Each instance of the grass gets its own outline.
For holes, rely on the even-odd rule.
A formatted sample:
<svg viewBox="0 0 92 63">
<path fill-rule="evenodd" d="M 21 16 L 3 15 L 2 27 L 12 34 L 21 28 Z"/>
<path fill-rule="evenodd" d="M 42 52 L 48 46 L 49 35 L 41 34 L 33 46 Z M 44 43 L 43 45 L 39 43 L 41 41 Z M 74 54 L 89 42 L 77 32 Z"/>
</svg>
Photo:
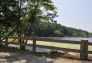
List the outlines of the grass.
<svg viewBox="0 0 92 63">
<path fill-rule="evenodd" d="M 72 44 L 59 43 L 53 42 L 40 41 L 37 41 L 37 44 L 40 45 L 51 46 L 60 47 L 67 48 L 76 49 L 80 49 L 80 45 Z M 88 49 L 90 51 L 92 51 L 92 46 L 89 46 Z M 28 40 L 28 44 L 32 44 L 32 40 Z M 10 38 L 9 41 L 10 41 L 14 40 Z M 17 38 L 15 41 L 16 42 L 18 42 Z M 13 46 L 15 46 L 14 44 Z"/>
<path fill-rule="evenodd" d="M 70 44 L 61 43 L 51 42 L 41 41 L 37 41 L 37 44 L 40 45 L 52 46 L 65 48 L 75 49 L 79 49 L 80 51 L 80 45 Z M 89 46 L 88 49 L 90 51 L 92 51 L 92 46 Z M 28 43 L 32 44 L 32 41 L 29 40 Z M 89 56 L 92 56 L 92 54 L 89 54 Z"/>
<path fill-rule="evenodd" d="M 67 48 L 76 49 L 80 49 L 80 45 L 73 44 L 69 44 L 61 43 L 51 42 L 41 41 L 37 41 L 36 45 L 37 44 L 40 45 L 51 46 L 60 47 Z M 89 51 L 92 51 L 92 46 L 89 46 Z M 29 39 L 28 44 L 32 44 L 32 41 L 30 40 Z"/>
</svg>

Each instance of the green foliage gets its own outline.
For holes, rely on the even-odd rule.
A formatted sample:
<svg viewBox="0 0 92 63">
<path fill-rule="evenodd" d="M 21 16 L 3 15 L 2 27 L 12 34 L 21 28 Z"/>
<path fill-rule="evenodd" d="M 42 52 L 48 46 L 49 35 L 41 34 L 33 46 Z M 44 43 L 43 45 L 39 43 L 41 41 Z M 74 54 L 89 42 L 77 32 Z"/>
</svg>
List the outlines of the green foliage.
<svg viewBox="0 0 92 63">
<path fill-rule="evenodd" d="M 87 37 L 92 36 L 92 33 L 88 33 L 88 32 L 84 30 L 78 29 L 73 28 L 64 26 L 56 23 L 42 22 L 41 22 L 39 27 L 38 25 L 38 28 L 35 32 L 37 36 L 40 36 L 45 37 L 43 36 L 48 37 Z"/>
<path fill-rule="evenodd" d="M 36 1 L 32 0 L 1 0 L 0 3 L 0 36 L 1 34 L 4 35 L 8 35 L 8 33 L 6 33 L 11 31 L 8 29 L 11 29 L 15 31 L 12 33 L 16 33 L 15 32 L 19 34 L 21 34 L 22 37 L 24 33 L 26 36 L 31 34 L 31 32 L 34 32 L 36 28 L 39 24 L 41 21 L 53 21 L 53 20 L 56 15 L 56 10 L 55 12 L 56 7 L 54 6 L 52 1 L 50 0 L 34 0 Z M 4 33 L 6 34 L 3 34 Z"/>
<path fill-rule="evenodd" d="M 92 36 L 91 32 L 90 34 L 86 31 L 78 29 L 67 27 L 61 25 L 56 23 L 57 22 L 53 19 L 56 17 L 57 17 L 56 7 L 53 4 L 52 0 L 0 0 L 0 35 L 6 35 L 4 36 L 14 35 L 20 37 L 28 37 L 33 35 L 42 36 L 56 36 L 61 37 L 66 36 L 75 37 L 82 36 L 80 37 Z"/>
<path fill-rule="evenodd" d="M 17 22 L 19 18 L 18 19 L 19 13 L 19 9 L 17 5 L 18 5 L 18 1 L 14 0 L 0 0 L 0 35 L 8 35 L 11 30 L 15 27 L 16 23 Z"/>
<path fill-rule="evenodd" d="M 56 30 L 52 33 L 56 34 L 54 35 L 57 36 L 61 35 L 61 31 L 57 30 Z"/>
<path fill-rule="evenodd" d="M 54 17 L 55 18 L 57 14 L 55 10 L 56 8 L 53 4 L 52 0 L 0 0 L 0 36 L 4 36 L 8 36 L 7 37 L 11 35 L 14 36 L 14 35 L 20 37 L 30 37 L 32 35 L 34 36 L 36 33 L 35 32 L 37 28 L 41 21 L 42 22 L 46 22 L 46 21 L 50 22 L 54 21 Z M 26 44 L 28 39 L 24 40 L 26 39 L 19 39 L 18 42 L 22 43 L 20 42 L 24 43 L 25 42 Z M 26 47 L 24 46 L 19 46 L 24 49 Z M 1 37 L 0 39 L 2 42 L 2 38 L 1 40 L 2 37 Z M 5 39 L 4 37 L 3 41 Z"/>
</svg>

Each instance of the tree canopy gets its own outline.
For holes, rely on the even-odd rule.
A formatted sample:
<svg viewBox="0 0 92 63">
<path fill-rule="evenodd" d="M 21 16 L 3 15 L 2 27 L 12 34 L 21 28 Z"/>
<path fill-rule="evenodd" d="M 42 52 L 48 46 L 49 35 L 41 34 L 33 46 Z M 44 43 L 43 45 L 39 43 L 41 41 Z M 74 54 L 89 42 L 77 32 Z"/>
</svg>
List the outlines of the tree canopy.
<svg viewBox="0 0 92 63">
<path fill-rule="evenodd" d="M 30 37 L 32 35 L 33 37 L 36 33 L 35 32 L 37 28 L 40 24 L 40 22 L 53 22 L 55 17 L 57 16 L 56 8 L 53 3 L 52 0 L 0 0 L 0 36 L 6 36 L 6 37 L 10 36 L 25 37 Z M 27 40 L 21 39 L 19 39 L 19 42 L 27 42 Z M 0 37 L 0 41 L 1 39 L 3 37 Z M 24 48 L 24 46 L 20 46 L 23 48 Z"/>
<path fill-rule="evenodd" d="M 10 29 L 12 33 L 12 29 L 14 32 L 16 28 L 17 33 L 22 35 L 23 34 L 29 35 L 28 33 L 34 32 L 34 31 L 41 21 L 47 21 L 51 22 L 55 20 L 52 19 L 56 16 L 56 10 L 55 12 L 56 7 L 54 6 L 52 1 L 50 0 L 1 0 L 0 3 L 0 35 L 9 35 L 11 34 L 6 32 L 10 32 Z"/>
</svg>

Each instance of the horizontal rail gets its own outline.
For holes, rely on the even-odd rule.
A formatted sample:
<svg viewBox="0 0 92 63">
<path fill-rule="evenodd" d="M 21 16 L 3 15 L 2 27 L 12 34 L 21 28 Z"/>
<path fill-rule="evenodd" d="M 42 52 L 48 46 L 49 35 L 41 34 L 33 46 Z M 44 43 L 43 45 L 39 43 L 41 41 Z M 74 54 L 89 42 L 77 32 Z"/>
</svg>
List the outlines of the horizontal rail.
<svg viewBox="0 0 92 63">
<path fill-rule="evenodd" d="M 41 41 L 46 41 L 50 42 L 48 41 L 53 42 L 63 43 L 67 43 L 70 44 L 68 43 L 73 44 L 80 44 L 82 42 L 78 41 L 68 40 L 59 40 L 47 38 L 40 38 L 42 37 L 38 38 L 37 36 L 36 40 Z M 26 38 L 20 37 L 21 38 L 20 39 L 25 39 L 32 40 L 33 38 L 32 37 L 28 38 Z M 8 38 L 12 38 L 19 39 L 19 38 L 19 37 L 10 37 Z"/>
<path fill-rule="evenodd" d="M 39 45 L 34 45 L 37 47 L 43 48 L 54 49 L 65 51 L 75 52 L 79 52 L 80 54 L 80 50 L 74 49 L 64 48 L 51 46 Z M 7 43 L 10 44 L 18 45 L 29 46 L 34 46 L 32 44 L 21 43 L 17 43 L 11 42 L 13 43 L 9 42 Z"/>
<path fill-rule="evenodd" d="M 63 48 L 59 47 L 49 46 L 40 45 L 36 45 L 36 47 L 46 48 L 51 49 L 53 49 L 65 51 L 76 52 L 80 52 L 80 50 L 75 49 Z"/>
<path fill-rule="evenodd" d="M 62 43 L 75 44 L 80 44 L 82 42 L 80 41 L 68 40 L 59 40 L 47 38 L 43 38 L 39 37 L 41 38 L 37 37 L 36 40 L 41 41 L 46 41 L 50 42 L 48 41 L 53 42 Z M 11 36 L 7 38 L 11 38 L 20 39 L 18 38 L 23 39 L 33 40 L 33 37 L 27 38 L 28 37 L 23 38 L 25 37 L 15 37 Z M 90 43 L 89 41 L 88 45 L 92 45 L 91 41 Z"/>
<path fill-rule="evenodd" d="M 80 41 L 76 41 L 66 40 L 59 40 L 46 38 L 36 38 L 36 40 L 41 41 L 47 41 L 54 42 L 63 43 L 67 43 L 70 44 L 68 43 L 73 44 L 80 44 L 81 42 Z"/>
<path fill-rule="evenodd" d="M 48 41 L 53 42 L 63 43 L 74 44 L 80 44 L 82 42 L 80 41 L 68 40 L 59 40 L 55 39 L 45 38 L 37 37 L 36 40 L 41 41 L 46 41 L 50 42 Z M 9 38 L 11 38 L 20 39 L 18 38 L 23 39 L 33 40 L 33 37 L 28 37 L 30 38 L 24 37 L 26 38 L 22 37 L 14 37 L 10 36 Z M 90 43 L 89 41 L 88 45 L 92 45 L 91 41 Z"/>
<path fill-rule="evenodd" d="M 50 46 L 40 45 L 36 45 L 34 46 L 42 48 L 55 49 L 65 51 L 76 52 L 80 53 L 80 50 L 76 49 L 72 49 L 59 47 Z M 17 43 L 13 42 L 8 42 L 8 44 L 20 45 L 27 46 L 33 46 L 33 44 L 20 43 L 15 42 Z M 89 54 L 92 54 L 92 51 L 88 51 Z M 1 42 L 4 43 L 6 42 Z"/>
<path fill-rule="evenodd" d="M 72 49 L 59 47 L 50 46 L 40 45 L 36 45 L 36 47 L 45 48 L 51 49 L 55 49 L 65 51 L 76 52 L 80 53 L 80 50 L 76 49 Z M 32 44 L 20 43 L 8 42 L 8 44 L 20 45 L 27 46 L 34 46 Z M 92 54 L 92 51 L 88 51 L 89 54 Z M 1 42 L 4 43 L 6 42 Z"/>
<path fill-rule="evenodd" d="M 88 51 L 89 54 L 92 54 L 92 51 Z"/>
<path fill-rule="evenodd" d="M 34 38 L 32 37 L 27 38 L 29 37 L 13 37 L 11 36 L 7 38 L 9 38 L 20 39 L 25 39 L 32 40 Z"/>
<path fill-rule="evenodd" d="M 29 46 L 34 46 L 31 44 L 21 43 L 9 42 L 7 43 L 10 44 L 18 45 Z"/>
<path fill-rule="evenodd" d="M 90 43 L 89 41 L 88 45 L 92 45 L 91 41 Z"/>
</svg>

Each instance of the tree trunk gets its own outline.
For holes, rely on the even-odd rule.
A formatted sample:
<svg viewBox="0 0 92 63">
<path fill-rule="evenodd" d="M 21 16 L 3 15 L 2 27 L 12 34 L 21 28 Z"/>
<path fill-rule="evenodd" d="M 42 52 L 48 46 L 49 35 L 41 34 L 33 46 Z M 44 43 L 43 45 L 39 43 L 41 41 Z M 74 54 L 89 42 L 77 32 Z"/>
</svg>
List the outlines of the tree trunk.
<svg viewBox="0 0 92 63">
<path fill-rule="evenodd" d="M 18 32 L 17 30 L 18 34 L 19 40 L 18 38 L 19 43 L 24 43 L 21 37 L 22 33 L 18 30 Z M 20 44 L 20 49 L 23 50 L 25 50 L 25 46 L 21 45 Z"/>
<path fill-rule="evenodd" d="M 20 49 L 23 50 L 25 50 L 25 46 L 21 45 L 20 45 Z M 19 39 L 19 42 L 21 43 L 25 43 L 21 41 L 23 40 L 22 39 Z"/>
<path fill-rule="evenodd" d="M 21 45 L 20 44 L 20 49 L 23 50 L 25 50 L 25 46 Z"/>
</svg>

